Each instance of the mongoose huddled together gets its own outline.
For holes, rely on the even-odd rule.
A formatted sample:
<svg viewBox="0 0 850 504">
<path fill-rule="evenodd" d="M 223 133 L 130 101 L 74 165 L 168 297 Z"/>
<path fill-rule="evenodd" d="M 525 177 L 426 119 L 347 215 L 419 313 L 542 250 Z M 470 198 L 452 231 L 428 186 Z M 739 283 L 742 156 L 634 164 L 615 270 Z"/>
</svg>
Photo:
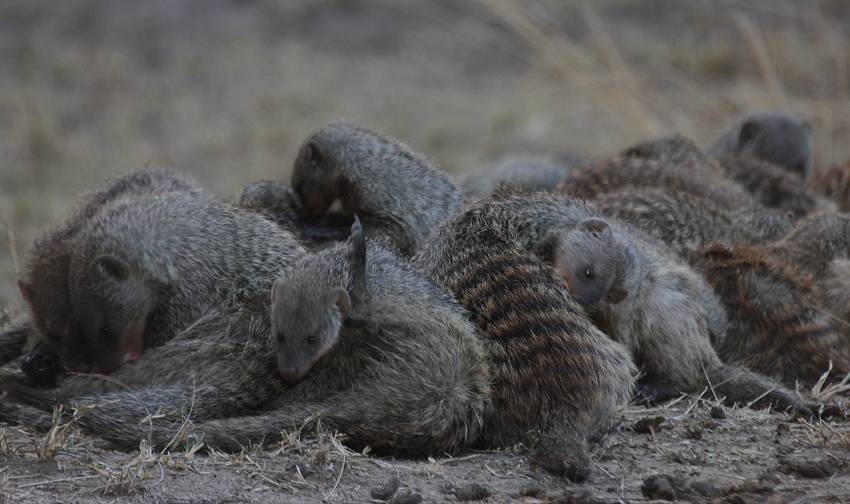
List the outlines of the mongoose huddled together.
<svg viewBox="0 0 850 504">
<path fill-rule="evenodd" d="M 797 383 L 814 384 L 831 366 L 835 373 L 850 372 L 850 332 L 839 323 L 850 311 L 850 223 L 801 182 L 812 170 L 811 126 L 804 120 L 779 114 L 752 114 L 733 124 L 707 153 L 681 134 L 642 142 L 606 159 L 590 161 L 578 155 L 555 161 L 510 161 L 480 182 L 473 173 L 458 185 L 431 160 L 399 141 L 351 121 L 334 121 L 306 138 L 294 159 L 291 181 L 260 181 L 246 187 L 237 203 L 222 202 L 185 176 L 169 171 L 138 171 L 114 180 L 84 198 L 78 210 L 33 245 L 20 286 L 30 316 L 0 331 L 0 356 L 5 363 L 36 347 L 22 362 L 25 378 L 0 378 L 0 420 L 48 429 L 54 405 L 95 406 L 79 419 L 80 427 L 127 449 L 144 439 L 164 449 L 192 439 L 220 449 L 237 450 L 250 443 L 275 443 L 283 430 L 319 421 L 345 434 L 349 443 L 383 453 L 419 456 L 524 444 L 536 465 L 574 481 L 586 479 L 591 467 L 589 443 L 605 433 L 640 381 L 641 391 L 710 392 L 728 402 L 815 414 L 818 404 L 792 390 Z"/>
</svg>

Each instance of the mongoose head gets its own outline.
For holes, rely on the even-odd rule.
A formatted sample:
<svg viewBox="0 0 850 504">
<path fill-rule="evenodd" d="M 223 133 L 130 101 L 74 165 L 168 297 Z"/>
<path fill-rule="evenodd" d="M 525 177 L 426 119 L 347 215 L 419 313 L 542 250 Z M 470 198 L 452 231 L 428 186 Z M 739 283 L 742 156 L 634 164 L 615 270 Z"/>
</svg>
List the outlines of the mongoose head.
<svg viewBox="0 0 850 504">
<path fill-rule="evenodd" d="M 20 279 L 18 283 L 20 293 L 29 306 L 34 325 L 51 349 L 58 352 L 64 340 L 68 336 L 71 316 L 71 309 L 69 296 L 67 288 L 58 288 L 40 274 L 33 274 L 28 280 Z"/>
<path fill-rule="evenodd" d="M 775 113 L 760 112 L 747 115 L 742 118 L 716 142 L 712 150 L 714 155 L 735 154 L 749 154 L 779 166 L 805 179 L 811 171 L 813 162 L 812 157 L 812 127 L 809 121 L 792 115 Z"/>
<path fill-rule="evenodd" d="M 85 278 L 88 294 L 72 300 L 74 316 L 68 336 L 63 342 L 60 354 L 64 366 L 74 372 L 110 374 L 127 362 L 137 359 L 143 351 L 146 323 L 153 306 L 154 293 L 144 278 L 143 272 L 122 259 L 111 255 L 99 255 L 88 265 Z"/>
<path fill-rule="evenodd" d="M 308 218 L 321 216 L 327 213 L 337 200 L 341 205 L 340 211 L 349 217 L 353 217 L 351 199 L 351 178 L 340 168 L 359 161 L 358 157 L 359 151 L 351 146 L 352 139 L 371 132 L 361 130 L 354 125 L 346 122 L 337 122 L 325 127 L 307 138 L 300 148 L 294 163 L 291 181 L 296 194 L 301 198 L 303 215 Z"/>
<path fill-rule="evenodd" d="M 628 292 L 618 286 L 621 281 L 620 272 L 624 254 L 623 248 L 616 239 L 607 221 L 596 218 L 589 218 L 582 221 L 574 228 L 559 235 L 554 252 L 554 266 L 567 283 L 570 294 L 578 303 L 585 307 L 590 307 L 604 299 L 612 303 L 618 303 L 625 299 Z"/>
<path fill-rule="evenodd" d="M 312 368 L 338 341 L 344 320 L 350 315 L 353 303 L 359 303 L 364 288 L 366 252 L 365 241 L 360 221 L 356 218 L 349 240 L 344 244 L 346 259 L 342 271 L 333 271 L 326 258 L 327 254 L 338 252 L 340 248 L 327 250 L 322 253 L 305 257 L 282 273 L 272 286 L 271 319 L 273 335 L 276 339 L 278 368 L 281 378 L 288 382 L 296 382 L 305 376 Z"/>
</svg>

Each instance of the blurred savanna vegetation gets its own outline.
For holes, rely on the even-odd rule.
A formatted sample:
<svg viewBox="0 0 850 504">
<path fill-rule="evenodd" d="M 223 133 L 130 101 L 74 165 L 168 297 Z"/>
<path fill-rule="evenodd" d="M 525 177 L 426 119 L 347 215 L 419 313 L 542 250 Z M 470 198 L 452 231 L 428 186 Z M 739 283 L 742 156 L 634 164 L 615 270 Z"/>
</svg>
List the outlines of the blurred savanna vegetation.
<svg viewBox="0 0 850 504">
<path fill-rule="evenodd" d="M 81 192 L 110 176 L 145 166 L 171 166 L 189 172 L 222 197 L 234 198 L 245 184 L 260 178 L 286 178 L 296 149 L 305 135 L 335 117 L 352 117 L 401 138 L 438 161 L 446 171 L 458 173 L 518 152 L 545 155 L 569 149 L 601 156 L 639 140 L 679 131 L 705 145 L 733 116 L 752 108 L 773 108 L 804 114 L 814 122 L 819 168 L 850 157 L 846 139 L 850 125 L 850 2 L 835 0 L 587 0 L 359 0 L 1 0 L 0 5 L 0 305 L 21 306 L 14 280 L 33 238 L 67 212 Z"/>
</svg>

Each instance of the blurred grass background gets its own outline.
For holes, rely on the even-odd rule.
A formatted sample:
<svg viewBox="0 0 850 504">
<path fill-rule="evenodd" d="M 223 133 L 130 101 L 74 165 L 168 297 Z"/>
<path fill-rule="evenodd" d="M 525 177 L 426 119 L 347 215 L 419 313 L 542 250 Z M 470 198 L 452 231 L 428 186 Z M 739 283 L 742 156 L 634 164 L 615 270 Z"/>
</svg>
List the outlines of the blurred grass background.
<svg viewBox="0 0 850 504">
<path fill-rule="evenodd" d="M 33 238 L 67 212 L 81 192 L 111 176 L 144 166 L 171 165 L 194 175 L 222 197 L 236 197 L 243 185 L 261 178 L 286 178 L 297 146 L 308 133 L 335 117 L 354 118 L 401 138 L 436 159 L 447 171 L 458 173 L 513 153 L 547 154 L 570 149 L 598 156 L 650 137 L 679 131 L 706 145 L 732 117 L 751 108 L 774 108 L 804 114 L 814 121 L 819 168 L 848 158 L 850 2 L 835 0 L 601 0 L 597 1 L 515 0 L 144 0 L 1 0 L 0 5 L 0 305 L 21 306 L 14 280 Z"/>
</svg>

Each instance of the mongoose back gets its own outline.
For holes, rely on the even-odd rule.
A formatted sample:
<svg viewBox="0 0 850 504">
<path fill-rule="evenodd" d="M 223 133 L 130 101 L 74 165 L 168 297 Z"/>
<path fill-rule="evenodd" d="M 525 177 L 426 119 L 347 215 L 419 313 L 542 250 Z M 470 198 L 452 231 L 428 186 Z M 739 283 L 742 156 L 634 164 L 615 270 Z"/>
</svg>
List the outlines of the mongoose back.
<svg viewBox="0 0 850 504">
<path fill-rule="evenodd" d="M 336 201 L 340 202 L 342 214 L 352 220 L 355 212 L 362 220 L 367 236 L 387 235 L 403 255 L 412 255 L 439 223 L 457 211 L 461 205 L 461 195 L 449 177 L 423 156 L 399 141 L 349 121 L 338 121 L 330 124 L 308 137 L 300 148 L 293 166 L 292 186 L 303 202 L 303 216 L 310 218 L 325 215 Z"/>
<path fill-rule="evenodd" d="M 790 391 L 767 377 L 745 368 L 723 363 L 711 343 L 725 338 L 728 324 L 725 313 L 713 291 L 697 273 L 646 242 L 642 242 L 636 234 L 627 234 L 601 219 L 588 219 L 569 231 L 562 232 L 554 251 L 561 273 L 574 289 L 571 277 L 577 277 L 585 269 L 616 271 L 616 278 L 610 283 L 622 293 L 615 296 L 597 295 L 599 302 L 588 308 L 594 318 L 611 336 L 631 348 L 650 383 L 673 386 L 692 392 L 707 385 L 730 402 L 746 403 L 757 400 L 763 404 L 807 410 L 808 406 Z M 595 292 L 601 285 L 590 285 L 585 282 L 574 287 L 579 294 L 591 287 Z M 618 251 L 621 256 L 610 263 L 611 252 Z M 600 250 L 610 251 L 606 255 L 599 255 Z"/>
<path fill-rule="evenodd" d="M 485 419 L 483 442 L 486 446 L 508 446 L 520 442 L 532 445 L 534 459 L 550 471 L 573 480 L 582 480 L 589 471 L 587 444 L 589 439 L 606 428 L 614 411 L 629 399 L 634 370 L 626 351 L 595 328 L 583 311 L 569 296 L 564 285 L 554 277 L 553 269 L 529 252 L 518 247 L 512 236 L 504 234 L 474 206 L 444 224 L 414 259 L 414 264 L 448 289 L 469 312 L 480 329 L 494 372 L 492 409 Z M 529 438 L 530 431 L 540 433 Z"/>
<path fill-rule="evenodd" d="M 75 236 L 68 278 L 73 320 L 69 336 L 62 341 L 61 357 L 65 366 L 75 371 L 109 373 L 120 367 L 125 357 L 137 358 L 144 348 L 160 345 L 202 316 L 209 308 L 257 292 L 268 292 L 277 270 L 305 252 L 290 232 L 255 214 L 194 194 L 173 192 L 162 195 L 142 196 L 117 201 L 102 210 Z"/>
<path fill-rule="evenodd" d="M 783 169 L 767 161 L 759 159 L 750 154 L 725 155 L 718 159 L 728 177 L 741 185 L 754 196 L 756 200 L 766 207 L 782 209 L 790 212 L 797 217 L 801 217 L 815 210 L 818 206 L 818 202 L 814 196 L 808 192 L 804 180 L 795 173 Z"/>
<path fill-rule="evenodd" d="M 628 188 L 602 195 L 596 198 L 592 204 L 604 215 L 615 218 L 634 227 L 664 243 L 684 258 L 689 253 L 713 242 L 740 243 L 750 244 L 768 242 L 782 237 L 792 229 L 793 224 L 786 212 L 762 207 L 746 207 L 732 210 L 722 207 L 711 201 L 694 194 L 678 190 L 648 187 L 640 188 Z"/>
<path fill-rule="evenodd" d="M 757 204 L 751 195 L 739 185 L 731 181 L 716 177 L 699 174 L 698 170 L 676 165 L 667 164 L 653 159 L 620 156 L 599 163 L 591 167 L 575 170 L 570 176 L 567 181 L 560 185 L 558 190 L 577 198 L 594 199 L 605 193 L 612 192 L 625 188 L 638 188 L 653 187 L 677 190 L 694 194 L 709 200 L 722 207 L 730 208 L 751 207 Z"/>
<path fill-rule="evenodd" d="M 850 219 L 847 215 L 829 212 L 819 212 L 806 217 L 797 222 L 794 227 L 786 236 L 770 245 L 771 253 L 792 265 L 801 272 L 812 275 L 816 278 L 822 278 L 833 260 L 850 258 Z"/>
<path fill-rule="evenodd" d="M 571 170 L 589 163 L 588 159 L 578 154 L 571 158 L 567 158 L 563 153 L 559 161 L 519 157 L 506 159 L 494 166 L 474 170 L 464 175 L 460 180 L 459 186 L 466 199 L 482 198 L 490 195 L 498 188 L 527 193 L 541 191 L 553 191 L 559 183 L 564 182 Z"/>
<path fill-rule="evenodd" d="M 725 245 L 718 244 L 706 247 L 693 255 L 691 263 L 702 273 L 724 304 L 729 318 L 729 328 L 725 334 L 715 340 L 714 344 L 723 360 L 741 364 L 778 379 L 791 387 L 799 382 L 812 386 L 832 366 L 831 380 L 840 379 L 850 371 L 850 340 L 844 339 L 820 304 L 819 295 L 811 278 L 797 272 L 794 267 L 769 253 L 765 247 L 741 245 Z"/>
<path fill-rule="evenodd" d="M 346 434 L 351 443 L 390 453 L 415 455 L 453 453 L 471 445 L 478 437 L 490 399 L 491 371 L 484 348 L 465 312 L 446 292 L 380 245 L 366 244 L 358 225 L 348 243 L 337 244 L 316 253 L 305 255 L 285 268 L 273 287 L 271 338 L 255 337 L 246 348 L 249 354 L 239 358 L 249 370 L 235 374 L 226 360 L 218 377 L 211 371 L 201 371 L 196 394 L 186 377 L 180 379 L 177 386 L 153 387 L 134 393 L 120 392 L 76 400 L 102 404 L 83 419 L 83 426 L 127 448 L 138 446 L 138 439 L 149 437 L 156 446 L 167 446 L 182 421 L 178 413 L 195 404 L 193 435 L 214 447 L 236 450 L 249 443 L 274 442 L 282 430 L 318 420 Z M 281 385 L 278 372 L 291 384 L 283 390 L 278 384 L 278 398 L 265 404 L 262 413 L 249 410 L 237 415 L 230 395 L 261 396 L 253 389 L 273 390 L 268 378 Z M 140 423 L 147 410 L 167 412 L 169 418 Z M 145 354 L 143 358 L 181 348 L 173 342 Z M 217 392 L 228 406 L 211 409 Z M 116 376 L 127 375 L 137 364 L 120 369 Z M 193 368 L 198 360 L 208 362 L 202 354 L 186 364 Z M 23 398 L 44 407 L 31 392 Z M 245 390 L 235 394 L 237 386 Z"/>
<path fill-rule="evenodd" d="M 625 157 L 655 160 L 665 165 L 685 167 L 706 176 L 717 176 L 723 174 L 717 162 L 707 155 L 690 139 L 679 134 L 669 136 L 642 142 L 634 145 L 622 151 L 620 155 Z"/>
<path fill-rule="evenodd" d="M 795 115 L 772 112 L 753 112 L 741 116 L 722 132 L 720 136 L 709 149 L 709 154 L 718 158 L 730 155 L 747 154 L 774 164 L 804 179 L 808 177 L 812 168 L 812 128 L 810 122 Z"/>
<path fill-rule="evenodd" d="M 19 281 L 19 288 L 31 311 L 32 321 L 40 336 L 55 349 L 59 347 L 63 338 L 67 336 L 71 318 L 71 309 L 67 283 L 69 262 L 74 248 L 73 239 L 88 222 L 109 203 L 128 196 L 174 192 L 186 192 L 201 196 L 204 192 L 192 179 L 172 171 L 164 170 L 139 170 L 107 182 L 103 187 L 84 196 L 79 206 L 62 224 L 48 231 L 34 243 L 30 250 L 24 275 Z"/>
<path fill-rule="evenodd" d="M 837 210 L 841 212 L 850 212 L 850 161 L 841 164 L 833 166 L 809 178 L 809 187 L 814 193 L 818 194 L 831 201 L 837 206 Z"/>
</svg>

